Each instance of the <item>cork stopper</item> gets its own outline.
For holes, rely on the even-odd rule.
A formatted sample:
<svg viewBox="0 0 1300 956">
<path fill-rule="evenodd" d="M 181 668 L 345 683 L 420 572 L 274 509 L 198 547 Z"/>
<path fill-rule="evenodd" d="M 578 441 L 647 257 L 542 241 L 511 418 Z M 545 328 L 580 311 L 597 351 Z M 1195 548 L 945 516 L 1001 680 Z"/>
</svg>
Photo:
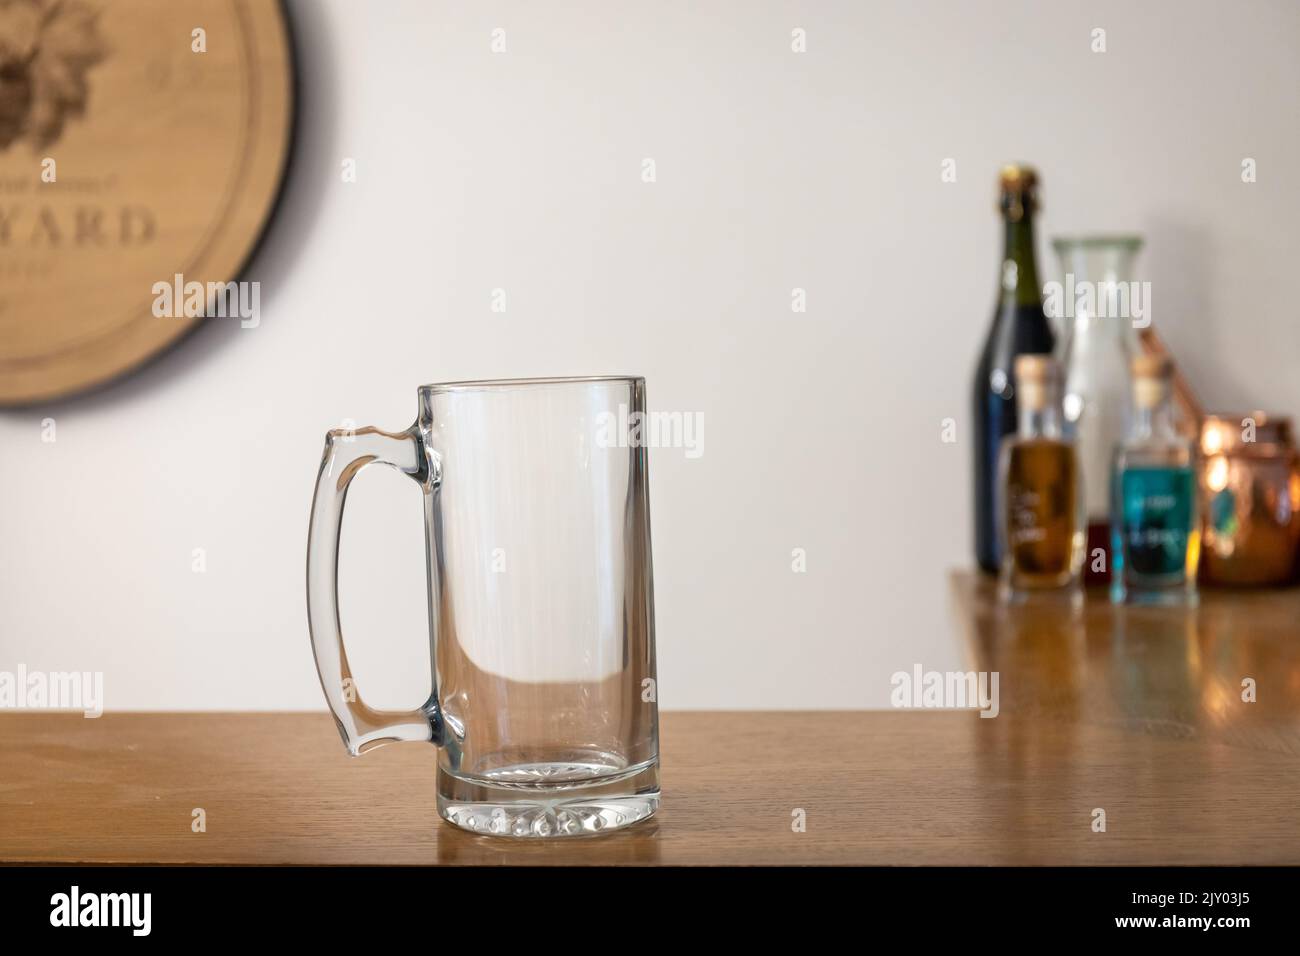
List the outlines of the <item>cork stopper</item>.
<svg viewBox="0 0 1300 956">
<path fill-rule="evenodd" d="M 1043 354 L 1023 354 L 1015 357 L 1014 370 L 1019 405 L 1022 410 L 1039 411 L 1047 407 L 1051 400 L 1058 373 L 1058 365 L 1051 356 Z"/>
<path fill-rule="evenodd" d="M 1133 394 L 1135 405 L 1141 409 L 1152 409 L 1158 406 L 1167 398 L 1170 391 L 1173 371 L 1172 362 L 1166 354 L 1144 354 L 1132 358 L 1130 366 L 1133 379 Z"/>
</svg>

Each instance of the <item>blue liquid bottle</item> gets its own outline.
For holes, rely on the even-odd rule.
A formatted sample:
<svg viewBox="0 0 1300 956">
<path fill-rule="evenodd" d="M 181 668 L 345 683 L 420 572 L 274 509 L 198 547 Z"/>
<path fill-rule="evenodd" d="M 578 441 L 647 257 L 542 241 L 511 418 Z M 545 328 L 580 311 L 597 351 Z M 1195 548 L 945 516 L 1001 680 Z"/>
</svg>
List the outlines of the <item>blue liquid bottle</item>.
<svg viewBox="0 0 1300 956">
<path fill-rule="evenodd" d="M 1194 446 L 1176 431 L 1170 398 L 1172 366 L 1165 357 L 1143 355 L 1132 360 L 1133 404 L 1126 434 L 1115 453 L 1111 494 L 1112 526 L 1112 602 L 1131 604 L 1193 605 L 1197 602 L 1196 581 L 1200 544 Z"/>
</svg>

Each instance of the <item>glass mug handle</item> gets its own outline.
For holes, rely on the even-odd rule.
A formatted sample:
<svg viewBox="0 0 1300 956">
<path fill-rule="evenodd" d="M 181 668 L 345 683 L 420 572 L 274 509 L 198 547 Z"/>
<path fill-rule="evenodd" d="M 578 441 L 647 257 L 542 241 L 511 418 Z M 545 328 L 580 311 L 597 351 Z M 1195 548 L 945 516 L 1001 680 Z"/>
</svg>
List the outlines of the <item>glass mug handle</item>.
<svg viewBox="0 0 1300 956">
<path fill-rule="evenodd" d="M 440 735 L 436 696 L 433 692 L 423 708 L 411 711 L 375 711 L 362 701 L 352 677 L 341 634 L 338 608 L 337 575 L 340 531 L 346 497 L 351 480 L 366 466 L 376 463 L 389 465 L 412 477 L 428 493 L 435 465 L 414 425 L 404 432 L 390 433 L 371 427 L 354 430 L 331 430 L 327 435 L 312 506 L 307 555 L 307 600 L 311 642 L 324 695 L 349 753 L 354 756 L 386 743 L 404 741 L 436 741 Z"/>
</svg>

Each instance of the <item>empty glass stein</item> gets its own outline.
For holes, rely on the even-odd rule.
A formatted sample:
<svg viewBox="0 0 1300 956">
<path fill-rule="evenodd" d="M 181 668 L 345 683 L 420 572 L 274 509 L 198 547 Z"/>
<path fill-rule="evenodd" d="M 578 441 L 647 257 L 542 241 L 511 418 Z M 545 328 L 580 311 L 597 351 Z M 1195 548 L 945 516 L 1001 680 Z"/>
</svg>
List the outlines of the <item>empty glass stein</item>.
<svg viewBox="0 0 1300 956">
<path fill-rule="evenodd" d="M 633 376 L 448 383 L 420 387 L 418 419 L 405 431 L 391 433 L 372 428 L 328 433 L 315 493 L 308 547 L 308 605 L 312 642 L 322 687 L 345 744 L 353 755 L 390 741 L 422 741 L 437 744 L 437 805 L 442 818 L 474 832 L 527 837 L 591 834 L 626 826 L 649 817 L 658 807 L 658 728 L 652 570 L 646 453 L 638 425 L 645 412 L 645 380 Z M 376 462 L 396 467 L 421 485 L 426 535 L 432 683 L 429 700 L 410 712 L 378 712 L 367 706 L 353 681 L 340 631 L 337 594 L 339 532 L 348 485 L 361 469 Z"/>
</svg>

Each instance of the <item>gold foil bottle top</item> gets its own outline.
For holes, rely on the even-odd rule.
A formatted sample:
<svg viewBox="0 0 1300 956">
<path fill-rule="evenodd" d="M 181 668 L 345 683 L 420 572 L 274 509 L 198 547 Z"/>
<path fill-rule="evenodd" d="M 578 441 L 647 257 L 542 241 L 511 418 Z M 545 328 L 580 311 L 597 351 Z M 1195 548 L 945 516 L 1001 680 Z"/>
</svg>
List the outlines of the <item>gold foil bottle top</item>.
<svg viewBox="0 0 1300 956">
<path fill-rule="evenodd" d="M 1058 374 L 1058 363 L 1048 354 L 1023 354 L 1016 357 L 1014 364 L 1014 372 L 1019 403 L 1022 409 L 1038 411 L 1047 407 L 1052 397 Z"/>
<path fill-rule="evenodd" d="M 1162 403 L 1170 393 L 1173 371 L 1172 362 L 1166 354 L 1143 354 L 1133 358 L 1130 365 L 1133 378 L 1133 394 L 1135 403 L 1139 408 L 1148 409 L 1154 408 Z"/>
<path fill-rule="evenodd" d="M 1038 192 L 1039 186 L 1039 178 L 1036 170 L 1026 164 L 1010 164 L 1002 167 L 999 176 L 999 210 L 1010 222 L 1018 222 L 1037 211 L 1040 207 Z"/>
</svg>

